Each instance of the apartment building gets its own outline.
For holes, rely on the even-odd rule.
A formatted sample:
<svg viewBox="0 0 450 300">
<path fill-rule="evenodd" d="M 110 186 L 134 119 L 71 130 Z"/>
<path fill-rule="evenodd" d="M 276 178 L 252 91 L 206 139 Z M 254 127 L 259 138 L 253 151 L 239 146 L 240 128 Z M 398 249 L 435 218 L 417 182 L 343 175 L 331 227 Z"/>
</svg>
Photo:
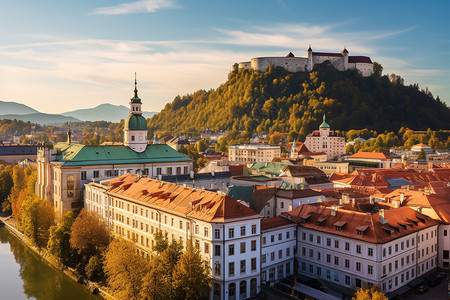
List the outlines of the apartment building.
<svg viewBox="0 0 450 300">
<path fill-rule="evenodd" d="M 243 299 L 255 296 L 260 291 L 261 283 L 260 239 L 261 234 L 260 215 L 244 205 L 223 194 L 180 186 L 175 184 L 129 174 L 125 174 L 109 181 L 86 184 L 85 203 L 85 209 L 96 212 L 107 221 L 109 228 L 115 235 L 134 240 L 141 254 L 147 257 L 151 255 L 154 244 L 153 235 L 156 231 L 163 231 L 168 237 L 169 241 L 178 240 L 185 244 L 188 239 L 192 239 L 194 243 L 210 266 L 213 282 L 211 294 L 211 299 Z"/>
<path fill-rule="evenodd" d="M 387 211 L 381 210 L 375 213 L 369 213 L 340 209 L 335 206 L 331 207 L 303 205 L 286 214 L 293 220 L 299 223 L 298 231 L 297 258 L 299 262 L 299 273 L 307 276 L 319 278 L 328 282 L 355 290 L 366 285 L 377 285 L 383 293 L 392 292 L 404 286 L 416 278 L 426 275 L 437 269 L 437 262 L 438 222 L 408 207 L 393 208 Z"/>
<path fill-rule="evenodd" d="M 277 145 L 253 144 L 243 144 L 241 145 L 229 145 L 229 161 L 245 163 L 266 162 L 271 162 L 273 158 L 281 158 L 281 147 Z"/>
</svg>

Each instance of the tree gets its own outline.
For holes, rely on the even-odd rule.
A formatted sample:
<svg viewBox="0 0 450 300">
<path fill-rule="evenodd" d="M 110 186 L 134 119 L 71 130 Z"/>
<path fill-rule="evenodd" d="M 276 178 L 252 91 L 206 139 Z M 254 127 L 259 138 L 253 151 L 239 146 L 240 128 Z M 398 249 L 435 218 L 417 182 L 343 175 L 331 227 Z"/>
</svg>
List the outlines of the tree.
<svg viewBox="0 0 450 300">
<path fill-rule="evenodd" d="M 372 286 L 372 287 L 361 288 L 356 292 L 354 297 L 352 297 L 352 300 L 388 300 L 388 299 L 382 292 L 378 291 L 378 290 L 376 286 Z"/>
<path fill-rule="evenodd" d="M 89 261 L 85 268 L 85 271 L 87 278 L 93 281 L 98 281 L 103 279 L 104 278 L 103 265 L 103 259 L 101 256 L 95 255 L 97 256 L 92 256 L 89 260 Z"/>
<path fill-rule="evenodd" d="M 50 253 L 60 260 L 63 264 L 74 267 L 79 259 L 79 257 L 76 250 L 71 247 L 70 242 L 71 227 L 72 227 L 74 220 L 73 212 L 69 211 L 63 215 L 59 224 L 55 225 L 50 228 L 49 239 L 47 247 Z"/>
<path fill-rule="evenodd" d="M 426 154 L 424 150 L 425 149 L 421 149 L 421 150 L 418 155 L 417 159 L 420 160 L 426 160 Z"/>
<path fill-rule="evenodd" d="M 157 252 L 159 254 L 166 250 L 169 244 L 167 237 L 161 230 L 157 230 L 155 234 L 153 236 L 155 243 L 155 247 L 154 245 L 153 250 Z"/>
<path fill-rule="evenodd" d="M 116 298 L 121 299 L 141 299 L 140 295 L 140 291 L 142 288 L 143 279 L 148 270 L 148 263 L 144 258 L 136 253 L 135 246 L 130 242 L 116 237 L 109 245 L 105 255 L 104 266 L 104 271 L 107 277 L 107 282 Z"/>
<path fill-rule="evenodd" d="M 53 207 L 49 202 L 34 195 L 27 196 L 22 205 L 21 216 L 22 223 L 22 227 L 24 234 L 32 243 L 40 248 L 47 246 L 49 235 L 49 231 L 50 227 L 54 225 L 54 221 L 55 219 Z"/>
<path fill-rule="evenodd" d="M 110 236 L 105 224 L 94 212 L 90 212 L 83 209 L 73 223 L 71 229 L 70 241 L 71 247 L 75 249 L 86 258 L 89 258 L 98 254 L 108 246 Z"/>
<path fill-rule="evenodd" d="M 11 192 L 12 187 L 13 189 L 14 183 L 11 174 L 12 169 L 6 170 L 8 169 L 5 169 L 0 172 L 0 202 L 4 208 L 3 211 L 5 212 L 10 210 L 10 203 L 7 199 Z"/>
<path fill-rule="evenodd" d="M 373 76 L 375 76 L 377 78 L 381 78 L 382 76 L 383 69 L 382 65 L 376 62 L 373 62 Z"/>
<path fill-rule="evenodd" d="M 197 145 L 197 149 L 199 153 L 202 152 L 203 152 L 207 149 L 208 149 L 209 146 L 205 139 L 201 139 L 198 143 Z"/>
<path fill-rule="evenodd" d="M 186 251 L 182 254 L 178 263 L 175 268 L 173 276 L 173 287 L 175 291 L 175 299 L 203 299 L 208 297 L 211 289 L 211 279 L 209 273 L 209 269 L 206 262 L 202 260 L 199 250 L 193 246 L 191 239 L 187 243 Z"/>
</svg>

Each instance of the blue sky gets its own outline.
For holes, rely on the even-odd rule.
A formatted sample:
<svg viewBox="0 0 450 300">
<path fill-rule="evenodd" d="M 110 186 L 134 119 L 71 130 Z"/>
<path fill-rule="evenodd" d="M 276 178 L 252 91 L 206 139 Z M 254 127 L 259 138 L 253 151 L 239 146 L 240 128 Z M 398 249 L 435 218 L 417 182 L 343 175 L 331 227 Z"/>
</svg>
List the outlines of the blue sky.
<svg viewBox="0 0 450 300">
<path fill-rule="evenodd" d="M 201 1 L 155 0 L 132 1 L 116 0 L 80 0 L 76 1 L 48 0 L 1 0 L 0 16 L 0 100 L 20 102 L 46 113 L 58 113 L 74 109 L 92 107 L 105 102 L 127 105 L 133 90 L 134 71 L 138 74 L 139 94 L 143 101 L 143 110 L 159 111 L 177 95 L 183 95 L 201 89 L 215 88 L 225 81 L 234 62 L 247 61 L 252 57 L 286 55 L 290 50 L 297 56 L 305 56 L 309 43 L 314 50 L 339 52 L 346 46 L 351 55 L 367 55 L 384 66 L 384 73 L 396 73 L 404 78 L 406 84 L 418 83 L 423 90 L 427 87 L 450 106 L 450 40 L 449 1 L 286 1 Z"/>
</svg>

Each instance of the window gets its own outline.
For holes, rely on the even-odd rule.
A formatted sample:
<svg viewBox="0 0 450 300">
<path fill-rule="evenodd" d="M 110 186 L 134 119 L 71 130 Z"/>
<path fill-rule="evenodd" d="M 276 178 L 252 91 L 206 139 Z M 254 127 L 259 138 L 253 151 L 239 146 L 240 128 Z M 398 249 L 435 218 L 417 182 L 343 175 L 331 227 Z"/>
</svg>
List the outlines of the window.
<svg viewBox="0 0 450 300">
<path fill-rule="evenodd" d="M 339 241 L 337 240 L 335 240 L 335 248 L 339 248 Z"/>
<path fill-rule="evenodd" d="M 345 245 L 345 250 L 348 251 L 350 250 L 350 246 L 349 242 L 346 242 Z"/>
<path fill-rule="evenodd" d="M 271 241 L 273 244 L 274 240 L 274 235 L 271 235 Z"/>
<path fill-rule="evenodd" d="M 398 268 L 398 260 L 396 260 L 395 263 L 395 270 L 399 269 Z"/>
<path fill-rule="evenodd" d="M 251 261 L 251 271 L 255 271 L 257 267 L 255 266 L 257 265 L 256 262 L 256 258 L 252 258 Z"/>
<path fill-rule="evenodd" d="M 181 229 L 183 229 L 183 222 L 184 221 L 180 220 L 179 227 Z"/>
<path fill-rule="evenodd" d="M 335 256 L 334 259 L 334 263 L 335 265 L 339 265 L 339 257 Z"/>
<path fill-rule="evenodd" d="M 204 249 L 205 254 L 209 254 L 209 245 L 210 244 L 206 243 L 205 242 Z"/>
<path fill-rule="evenodd" d="M 252 240 L 251 243 L 251 251 L 256 251 L 256 240 Z"/>
<path fill-rule="evenodd" d="M 443 259 L 449 259 L 449 255 L 450 256 L 449 250 L 444 250 L 443 253 Z"/>
<path fill-rule="evenodd" d="M 312 242 L 313 242 L 313 235 L 311 234 L 309 234 L 309 241 Z"/>
<path fill-rule="evenodd" d="M 346 285 L 350 285 L 350 277 L 347 275 L 345 275 L 345 283 Z"/>
<path fill-rule="evenodd" d="M 262 238 L 262 243 L 265 244 L 266 244 L 266 238 L 264 235 Z"/>
<path fill-rule="evenodd" d="M 240 245 L 240 253 L 245 253 L 246 251 L 246 244 L 245 242 L 241 242 Z"/>
<path fill-rule="evenodd" d="M 240 296 L 243 298 L 247 298 L 247 282 L 244 280 L 240 282 Z M 270 270 L 269 272 L 269 279 L 270 277 Z"/>
<path fill-rule="evenodd" d="M 302 232 L 302 240 L 306 240 L 306 233 L 304 232 Z"/>
<path fill-rule="evenodd" d="M 246 227 L 245 226 L 241 226 L 241 236 L 245 236 L 246 234 Z"/>
<path fill-rule="evenodd" d="M 360 245 L 356 245 L 356 252 L 359 254 L 361 254 L 361 246 Z"/>
<path fill-rule="evenodd" d="M 326 245 L 329 247 L 331 247 L 331 240 L 332 239 L 328 238 L 327 239 Z"/>
<path fill-rule="evenodd" d="M 278 252 L 278 256 L 280 260 L 282 257 L 282 251 L 281 248 Z"/>
<path fill-rule="evenodd" d="M 74 177 L 73 175 L 69 175 L 67 178 L 67 197 L 74 197 L 75 187 Z"/>
<path fill-rule="evenodd" d="M 229 238 L 234 238 L 234 228 L 229 228 Z"/>
<path fill-rule="evenodd" d="M 386 257 L 386 249 L 384 247 L 383 252 L 383 257 Z"/>
<path fill-rule="evenodd" d="M 131 137 L 131 141 L 135 141 L 135 136 L 133 134 Z"/>
<path fill-rule="evenodd" d="M 215 229 L 215 239 L 220 239 L 220 229 Z"/>
<path fill-rule="evenodd" d="M 214 270 L 214 274 L 217 276 L 220 276 L 221 275 L 220 264 L 219 262 L 215 262 Z"/>
<path fill-rule="evenodd" d="M 368 248 L 368 256 L 373 256 L 373 248 Z"/>
<path fill-rule="evenodd" d="M 275 252 L 271 252 L 271 261 L 274 261 L 275 259 Z"/>
<path fill-rule="evenodd" d="M 172 175 L 172 167 L 167 167 L 167 175 Z"/>
<path fill-rule="evenodd" d="M 443 230 L 443 235 L 446 236 L 447 236 L 447 230 Z"/>
<path fill-rule="evenodd" d="M 240 273 L 245 273 L 246 271 L 246 262 L 245 260 L 241 260 L 240 263 Z"/>
<path fill-rule="evenodd" d="M 286 255 L 287 257 L 290 256 L 290 248 L 288 248 L 290 247 L 286 248 Z"/>
<path fill-rule="evenodd" d="M 331 262 L 331 255 L 329 254 L 327 254 L 326 258 L 326 262 L 329 263 Z"/>
<path fill-rule="evenodd" d="M 220 245 L 215 245 L 214 248 L 214 255 L 216 256 L 220 256 L 221 250 L 220 252 L 221 248 Z"/>
<path fill-rule="evenodd" d="M 204 230 L 204 236 L 207 237 L 209 236 L 209 232 L 208 228 L 205 227 Z"/>
<path fill-rule="evenodd" d="M 235 266 L 234 262 L 230 262 L 229 265 L 229 276 L 234 276 L 235 272 Z"/>
<path fill-rule="evenodd" d="M 361 263 L 360 262 L 356 262 L 356 269 L 357 271 L 361 271 Z"/>
<path fill-rule="evenodd" d="M 256 234 L 256 225 L 252 225 L 251 228 L 251 232 L 252 234 Z"/>
<path fill-rule="evenodd" d="M 368 266 L 368 274 L 372 275 L 373 273 L 373 266 L 369 265 Z"/>
<path fill-rule="evenodd" d="M 177 175 L 181 175 L 181 167 L 177 167 L 176 169 L 176 173 Z"/>
<path fill-rule="evenodd" d="M 314 252 L 313 249 L 310 249 L 309 252 L 309 257 L 313 257 L 314 255 L 313 256 Z"/>
<path fill-rule="evenodd" d="M 161 175 L 162 173 L 162 169 L 159 167 L 157 167 L 156 170 L 156 175 Z"/>
<path fill-rule="evenodd" d="M 388 254 L 391 255 L 392 253 L 392 248 L 390 245 L 388 249 Z"/>
<path fill-rule="evenodd" d="M 350 267 L 350 263 L 349 259 L 345 259 L 345 268 L 349 268 Z"/>
<path fill-rule="evenodd" d="M 286 239 L 289 239 L 290 237 L 290 233 L 288 230 L 286 233 Z"/>
<path fill-rule="evenodd" d="M 321 243 L 321 237 L 320 236 L 316 236 L 316 243 L 319 244 Z"/>
<path fill-rule="evenodd" d="M 392 272 L 392 263 L 389 263 L 388 267 L 388 271 L 391 272 Z"/>
<path fill-rule="evenodd" d="M 87 178 L 87 172 L 85 171 L 81 171 L 81 180 L 86 180 Z"/>
<path fill-rule="evenodd" d="M 235 255 L 234 254 L 234 244 L 230 244 L 229 247 L 229 256 Z"/>
</svg>

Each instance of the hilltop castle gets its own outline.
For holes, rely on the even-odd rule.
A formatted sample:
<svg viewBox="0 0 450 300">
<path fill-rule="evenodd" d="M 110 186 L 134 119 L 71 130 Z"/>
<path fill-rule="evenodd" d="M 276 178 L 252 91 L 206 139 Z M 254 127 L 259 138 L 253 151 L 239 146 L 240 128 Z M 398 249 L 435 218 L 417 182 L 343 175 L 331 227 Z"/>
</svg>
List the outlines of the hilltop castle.
<svg viewBox="0 0 450 300">
<path fill-rule="evenodd" d="M 349 56 L 349 53 L 345 47 L 342 52 L 338 53 L 313 52 L 310 46 L 307 52 L 307 57 L 295 57 L 291 51 L 286 57 L 263 57 L 253 58 L 248 62 L 240 62 L 237 67 L 244 69 L 251 69 L 263 72 L 267 71 L 270 65 L 277 67 L 282 67 L 290 72 L 311 72 L 314 68 L 315 65 L 323 63 L 327 61 L 337 69 L 337 70 L 342 71 L 355 69 L 361 72 L 362 76 L 367 77 L 373 74 L 373 65 L 370 57 L 364 56 Z"/>
</svg>

